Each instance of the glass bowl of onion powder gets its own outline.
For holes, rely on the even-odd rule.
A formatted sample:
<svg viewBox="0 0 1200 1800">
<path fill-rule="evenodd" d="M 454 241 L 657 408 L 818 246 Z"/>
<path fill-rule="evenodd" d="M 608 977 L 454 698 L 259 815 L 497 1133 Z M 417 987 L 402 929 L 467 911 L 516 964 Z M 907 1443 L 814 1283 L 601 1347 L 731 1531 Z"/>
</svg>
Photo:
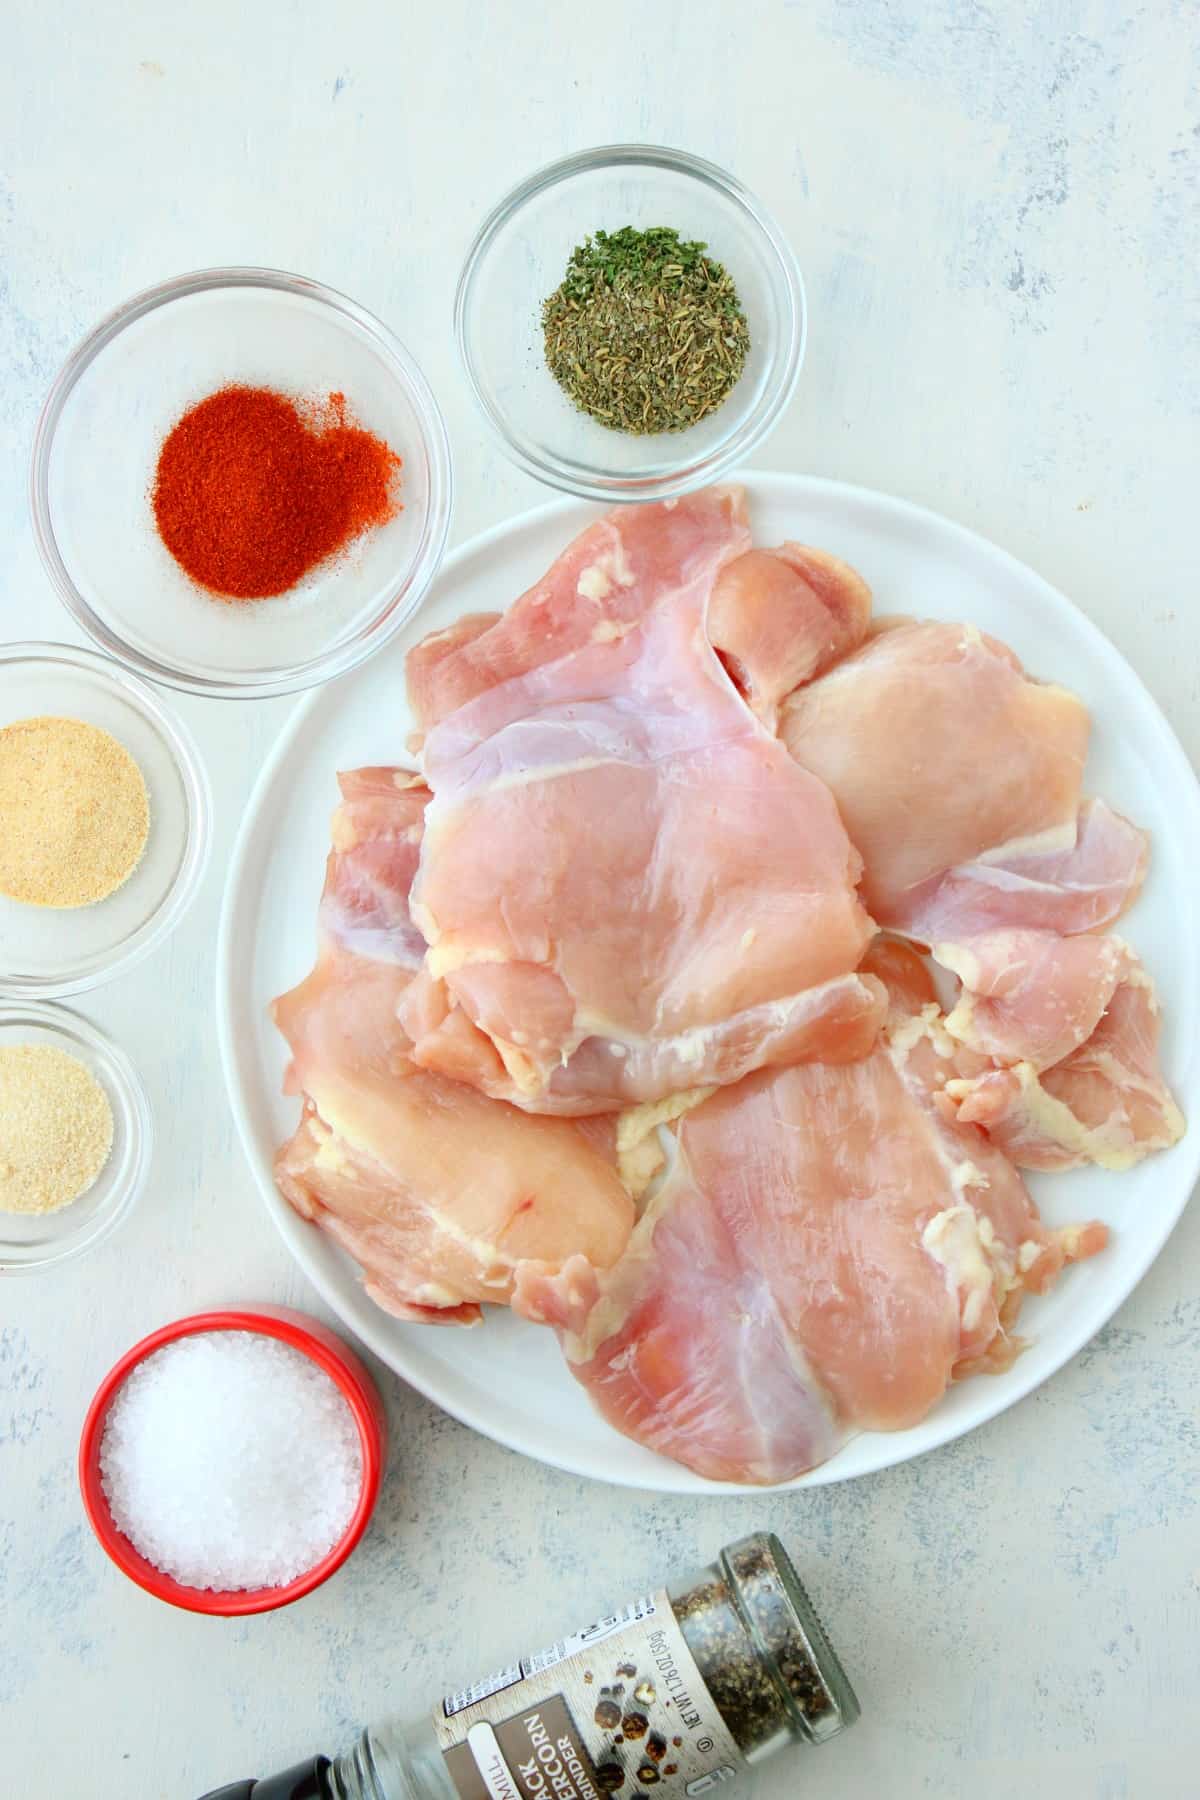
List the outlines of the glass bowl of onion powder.
<svg viewBox="0 0 1200 1800">
<path fill-rule="evenodd" d="M 150 1104 L 141 1079 L 125 1053 L 94 1024 L 65 1007 L 24 1001 L 0 1006 L 0 1276 L 42 1271 L 82 1254 L 103 1242 L 131 1211 L 147 1180 L 153 1137 Z"/>
<path fill-rule="evenodd" d="M 211 802 L 205 768 L 185 724 L 148 685 L 96 652 L 54 642 L 0 645 L 0 996 L 41 1000 L 79 994 L 125 973 L 165 941 L 193 902 L 205 873 L 211 836 Z"/>
<path fill-rule="evenodd" d="M 603 502 L 664 500 L 721 478 L 742 462 L 780 418 L 794 391 L 805 348 L 806 310 L 802 278 L 787 240 L 762 203 L 734 177 L 708 161 L 668 147 L 613 145 L 572 155 L 534 173 L 497 204 L 480 227 L 466 258 L 455 301 L 456 335 L 467 380 L 485 421 L 511 459 L 535 478 L 564 491 Z"/>
<path fill-rule="evenodd" d="M 194 1315 L 164 1326 L 134 1345 L 110 1371 L 91 1402 L 80 1439 L 79 1476 L 85 1510 L 103 1550 L 130 1579 L 156 1597 L 185 1610 L 221 1616 L 241 1616 L 277 1609 L 310 1593 L 344 1564 L 367 1528 L 380 1488 L 386 1448 L 386 1418 L 376 1386 L 362 1361 L 324 1324 L 292 1309 L 266 1305 Z"/>
</svg>

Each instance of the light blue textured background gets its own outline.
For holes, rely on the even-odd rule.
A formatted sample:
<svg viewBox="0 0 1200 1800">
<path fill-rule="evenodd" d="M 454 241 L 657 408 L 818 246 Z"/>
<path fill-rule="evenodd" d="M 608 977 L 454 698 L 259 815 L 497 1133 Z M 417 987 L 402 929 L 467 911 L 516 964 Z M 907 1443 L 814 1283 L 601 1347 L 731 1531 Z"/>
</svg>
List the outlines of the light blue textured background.
<svg viewBox="0 0 1200 1800">
<path fill-rule="evenodd" d="M 454 359 L 449 314 L 456 269 L 478 215 L 518 176 L 565 150 L 629 137 L 679 143 L 734 169 L 778 213 L 804 264 L 813 319 L 809 359 L 795 405 L 757 463 L 846 477 L 924 502 L 996 538 L 1079 600 L 1145 677 L 1194 757 L 1200 749 L 1198 581 L 1200 33 L 1192 4 L 902 0 L 524 6 L 453 0 L 186 6 L 9 0 L 0 70 L 0 610 L 4 637 L 76 638 L 41 574 L 26 521 L 26 462 L 36 410 L 60 359 L 99 315 L 140 287 L 189 267 L 243 261 L 296 269 L 348 291 L 390 323 L 419 355 L 447 413 L 458 465 L 455 542 L 541 498 L 482 443 Z M 320 1309 L 289 1265 L 244 1172 L 225 1104 L 213 1033 L 212 948 L 224 865 L 247 783 L 289 707 L 179 703 L 207 755 L 218 804 L 216 851 L 202 897 L 170 945 L 128 979 L 84 999 L 83 1010 L 117 1033 L 148 1078 L 161 1135 L 150 1190 L 138 1215 L 106 1249 L 56 1275 L 0 1285 L 0 1755 L 4 1791 L 31 1800 L 188 1800 L 210 1784 L 340 1742 L 363 1717 L 422 1708 L 439 1691 L 763 1523 L 787 1536 L 856 1677 L 865 1720 L 847 1739 L 762 1776 L 765 1800 L 812 1792 L 835 1800 L 1192 1799 L 1200 1790 L 1199 1215 L 1194 1212 L 1116 1322 L 1047 1389 L 967 1441 L 863 1484 L 756 1502 L 663 1500 L 604 1490 L 540 1468 L 473 1437 L 385 1375 L 395 1437 L 390 1477 L 373 1529 L 343 1576 L 291 1612 L 234 1625 L 173 1614 L 126 1584 L 93 1544 L 79 1508 L 72 1463 L 82 1411 L 99 1376 L 135 1335 L 198 1305 L 272 1297 Z"/>
</svg>

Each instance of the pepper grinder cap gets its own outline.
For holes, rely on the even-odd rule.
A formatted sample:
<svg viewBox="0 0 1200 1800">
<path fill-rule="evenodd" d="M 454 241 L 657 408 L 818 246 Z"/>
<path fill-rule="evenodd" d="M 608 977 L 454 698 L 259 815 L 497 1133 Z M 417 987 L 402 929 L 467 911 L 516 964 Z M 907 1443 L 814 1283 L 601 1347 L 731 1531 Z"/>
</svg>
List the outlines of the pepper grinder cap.
<svg viewBox="0 0 1200 1800">
<path fill-rule="evenodd" d="M 860 1713 L 859 1702 L 811 1600 L 781 1542 L 772 1534 L 760 1534 L 743 1539 L 721 1552 L 720 1562 L 738 1611 L 754 1645 L 778 1687 L 799 1735 L 811 1743 L 823 1743 L 856 1721 Z"/>
</svg>

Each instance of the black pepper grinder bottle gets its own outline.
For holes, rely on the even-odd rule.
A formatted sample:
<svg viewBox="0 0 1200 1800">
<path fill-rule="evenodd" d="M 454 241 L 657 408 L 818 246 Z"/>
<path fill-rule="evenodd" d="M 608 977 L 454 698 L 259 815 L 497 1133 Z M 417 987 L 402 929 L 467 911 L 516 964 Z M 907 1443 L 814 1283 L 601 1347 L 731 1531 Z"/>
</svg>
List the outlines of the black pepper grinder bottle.
<svg viewBox="0 0 1200 1800">
<path fill-rule="evenodd" d="M 858 1718 L 857 1699 L 793 1566 L 778 1539 L 761 1533 L 724 1549 L 714 1563 L 451 1695 L 425 1721 L 368 1728 L 350 1750 L 330 1764 L 322 1758 L 265 1782 L 234 1784 L 204 1800 L 601 1800 L 616 1793 L 626 1800 L 697 1800 L 786 1746 L 822 1743 Z"/>
</svg>

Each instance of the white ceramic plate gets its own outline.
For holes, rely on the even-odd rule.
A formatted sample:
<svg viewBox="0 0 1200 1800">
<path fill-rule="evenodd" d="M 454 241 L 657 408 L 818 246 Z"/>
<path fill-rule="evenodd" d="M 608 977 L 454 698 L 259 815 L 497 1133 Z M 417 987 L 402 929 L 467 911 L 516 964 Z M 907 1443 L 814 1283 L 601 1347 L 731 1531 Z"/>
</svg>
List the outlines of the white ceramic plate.
<svg viewBox="0 0 1200 1800">
<path fill-rule="evenodd" d="M 770 544 L 789 537 L 827 547 L 859 567 L 874 589 L 877 610 L 972 621 L 1012 645 L 1032 673 L 1071 685 L 1092 710 L 1094 726 L 1087 785 L 1152 832 L 1153 860 L 1148 885 L 1122 931 L 1138 946 L 1165 999 L 1163 1065 L 1184 1110 L 1199 1121 L 1179 1146 L 1122 1176 L 1091 1170 L 1031 1179 L 1037 1202 L 1052 1225 L 1099 1216 L 1114 1230 L 1107 1252 L 1067 1273 L 1050 1296 L 1027 1302 L 1020 1325 L 1032 1345 L 1004 1376 L 975 1378 L 955 1388 L 920 1426 L 897 1434 L 862 1434 L 795 1486 L 813 1486 L 870 1473 L 943 1444 L 1011 1406 L 1065 1364 L 1115 1311 L 1155 1258 L 1186 1203 L 1200 1167 L 1200 902 L 1188 854 L 1200 840 L 1200 787 L 1174 735 L 1136 676 L 1089 620 L 1035 574 L 992 545 L 930 512 L 869 491 L 801 476 L 753 475 L 748 480 L 755 541 Z M 270 1177 L 273 1150 L 294 1128 L 298 1105 L 280 1094 L 285 1048 L 267 1018 L 267 1004 L 311 967 L 337 769 L 402 760 L 409 723 L 402 660 L 411 643 L 469 611 L 501 608 L 536 579 L 595 510 L 578 502 L 558 502 L 491 531 L 449 556 L 417 620 L 367 665 L 304 701 L 277 743 L 247 808 L 227 887 L 218 964 L 218 1009 L 228 1087 L 244 1144 L 266 1203 L 295 1258 L 333 1309 L 390 1367 L 462 1421 L 515 1449 L 575 1473 L 659 1492 L 727 1491 L 627 1440 L 603 1423 L 566 1369 L 552 1334 L 497 1310 L 478 1331 L 398 1323 L 365 1298 L 355 1266 L 281 1200 Z"/>
</svg>

